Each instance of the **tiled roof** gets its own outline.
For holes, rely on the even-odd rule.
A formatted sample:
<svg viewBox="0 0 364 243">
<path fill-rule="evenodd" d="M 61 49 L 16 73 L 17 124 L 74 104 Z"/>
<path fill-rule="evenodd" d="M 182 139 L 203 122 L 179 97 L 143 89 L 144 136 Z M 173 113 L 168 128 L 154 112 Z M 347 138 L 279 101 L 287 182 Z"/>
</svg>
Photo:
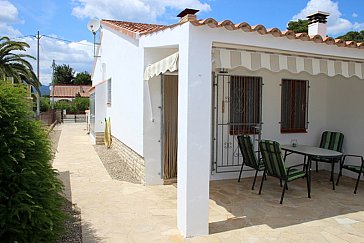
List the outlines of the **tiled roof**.
<svg viewBox="0 0 364 243">
<path fill-rule="evenodd" d="M 55 85 L 54 88 L 54 97 L 65 98 L 74 98 L 79 93 L 81 97 L 89 97 L 89 92 L 92 86 L 90 85 Z"/>
<path fill-rule="evenodd" d="M 122 21 L 110 20 L 102 20 L 101 23 L 110 27 L 127 35 L 134 38 L 138 35 L 142 35 L 148 33 L 156 32 L 169 27 L 169 26 L 153 24 L 138 23 Z"/>
<path fill-rule="evenodd" d="M 324 43 L 328 45 L 335 45 L 339 47 L 343 47 L 364 49 L 364 42 L 358 43 L 354 41 L 347 41 L 339 39 L 335 39 L 331 37 L 327 37 L 323 38 L 319 35 L 310 36 L 306 33 L 295 33 L 294 31 L 288 30 L 282 31 L 277 28 L 271 28 L 267 29 L 264 25 L 256 25 L 252 26 L 245 22 L 237 23 L 236 24 L 229 20 L 226 20 L 219 22 L 212 18 L 209 18 L 201 20 L 196 20 L 193 18 L 187 19 L 192 25 L 197 26 L 204 26 L 206 25 L 211 28 L 224 28 L 230 31 L 239 30 L 246 32 L 256 32 L 262 35 L 266 35 L 269 34 L 275 37 L 286 37 L 291 40 L 313 41 L 315 43 Z M 145 35 L 160 31 L 168 28 L 172 28 L 183 23 L 179 23 L 167 26 L 163 25 L 149 24 L 137 23 L 121 21 L 109 20 L 102 20 L 101 23 L 107 26 L 131 37 L 135 38 L 138 36 Z"/>
<path fill-rule="evenodd" d="M 219 22 L 212 18 L 207 18 L 207 19 L 191 21 L 194 26 L 202 26 L 206 25 L 212 28 L 224 28 L 231 31 L 236 30 L 242 30 L 245 32 L 256 32 L 262 35 L 270 34 L 276 37 L 286 37 L 289 39 L 298 39 L 304 41 L 312 41 L 316 43 L 324 43 L 328 45 L 335 45 L 341 47 L 357 48 L 364 49 L 364 42 L 358 43 L 354 41 L 346 41 L 339 39 L 335 39 L 331 37 L 327 37 L 323 38 L 319 35 L 310 36 L 306 33 L 295 33 L 294 31 L 288 30 L 282 31 L 277 28 L 272 28 L 268 29 L 263 25 L 259 25 L 251 26 L 245 22 L 235 24 L 229 20 L 226 20 Z"/>
</svg>

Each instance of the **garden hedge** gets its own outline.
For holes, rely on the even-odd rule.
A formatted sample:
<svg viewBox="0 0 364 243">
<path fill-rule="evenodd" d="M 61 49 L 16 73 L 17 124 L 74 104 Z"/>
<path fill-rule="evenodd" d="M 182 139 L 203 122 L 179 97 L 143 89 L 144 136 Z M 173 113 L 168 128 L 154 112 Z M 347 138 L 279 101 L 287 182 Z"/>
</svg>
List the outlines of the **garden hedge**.
<svg viewBox="0 0 364 243">
<path fill-rule="evenodd" d="M 65 199 L 61 195 L 63 186 L 57 177 L 57 173 L 52 167 L 50 163 L 52 156 L 51 143 L 46 132 L 38 121 L 33 120 L 31 100 L 27 98 L 25 88 L 21 85 L 15 85 L 0 81 L 0 242 L 56 242 L 63 231 L 65 215 L 61 209 Z"/>
</svg>

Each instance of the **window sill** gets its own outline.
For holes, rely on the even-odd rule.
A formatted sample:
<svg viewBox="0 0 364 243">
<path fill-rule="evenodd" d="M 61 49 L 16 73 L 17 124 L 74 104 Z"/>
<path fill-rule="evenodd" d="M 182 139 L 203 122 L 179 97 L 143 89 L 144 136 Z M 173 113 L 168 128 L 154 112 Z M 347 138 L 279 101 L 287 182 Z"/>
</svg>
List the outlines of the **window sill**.
<svg viewBox="0 0 364 243">
<path fill-rule="evenodd" d="M 308 131 L 306 130 L 281 130 L 282 135 L 283 134 L 298 133 L 308 133 Z"/>
</svg>

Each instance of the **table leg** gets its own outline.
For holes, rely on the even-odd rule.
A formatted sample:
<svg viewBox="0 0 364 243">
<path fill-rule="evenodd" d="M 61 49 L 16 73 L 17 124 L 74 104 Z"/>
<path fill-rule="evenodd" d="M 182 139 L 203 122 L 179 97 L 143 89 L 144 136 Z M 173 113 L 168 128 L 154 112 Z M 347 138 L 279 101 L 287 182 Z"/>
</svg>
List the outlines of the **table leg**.
<svg viewBox="0 0 364 243">
<path fill-rule="evenodd" d="M 334 191 L 335 189 L 334 174 L 334 167 L 335 163 L 334 159 L 332 159 L 331 164 L 331 176 L 333 189 Z"/>
<path fill-rule="evenodd" d="M 308 156 L 304 155 L 304 168 L 303 169 L 307 171 L 307 165 L 308 167 L 307 161 L 307 157 Z"/>
<path fill-rule="evenodd" d="M 312 161 L 310 156 L 308 156 L 307 166 L 306 169 L 306 173 L 308 178 L 309 186 L 309 191 L 308 195 L 310 199 L 311 197 L 311 167 Z"/>
<path fill-rule="evenodd" d="M 288 151 L 286 149 L 284 156 L 284 163 L 286 160 L 286 158 L 288 154 Z"/>
</svg>

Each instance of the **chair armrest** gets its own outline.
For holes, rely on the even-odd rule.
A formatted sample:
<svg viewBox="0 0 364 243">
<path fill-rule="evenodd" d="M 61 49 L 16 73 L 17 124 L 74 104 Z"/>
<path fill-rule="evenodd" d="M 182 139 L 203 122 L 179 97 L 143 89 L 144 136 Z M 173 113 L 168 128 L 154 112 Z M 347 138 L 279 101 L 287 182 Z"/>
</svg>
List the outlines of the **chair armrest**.
<svg viewBox="0 0 364 243">
<path fill-rule="evenodd" d="M 289 173 L 289 171 L 293 168 L 305 165 L 303 164 L 297 164 L 299 165 L 295 165 L 287 167 L 287 173 Z"/>
<path fill-rule="evenodd" d="M 357 158 L 361 159 L 362 165 L 362 167 L 364 163 L 364 159 L 363 156 L 359 155 L 349 154 L 345 154 L 347 155 L 344 155 L 342 159 L 341 166 L 343 166 L 345 162 L 346 157 L 350 157 Z"/>
<path fill-rule="evenodd" d="M 354 157 L 363 159 L 363 156 L 359 155 L 345 154 L 343 157 L 343 158 L 348 157 Z"/>
</svg>

